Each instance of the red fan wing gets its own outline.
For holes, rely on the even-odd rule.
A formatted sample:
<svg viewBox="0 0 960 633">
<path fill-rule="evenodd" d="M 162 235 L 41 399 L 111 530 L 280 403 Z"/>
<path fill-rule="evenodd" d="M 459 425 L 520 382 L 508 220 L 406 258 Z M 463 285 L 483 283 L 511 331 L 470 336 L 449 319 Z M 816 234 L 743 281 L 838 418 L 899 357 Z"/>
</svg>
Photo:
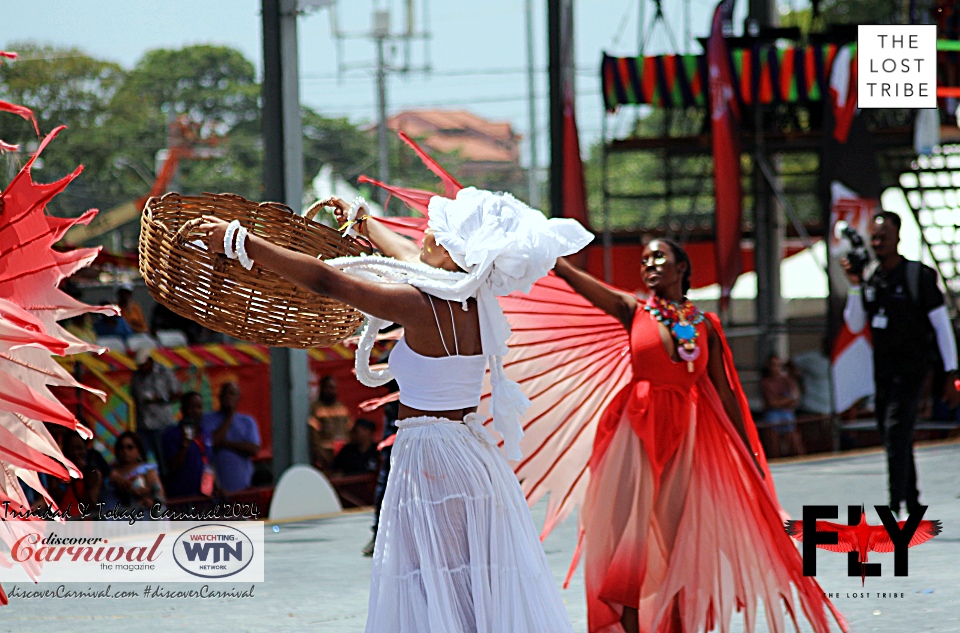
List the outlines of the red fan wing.
<svg viewBox="0 0 960 633">
<path fill-rule="evenodd" d="M 507 375 L 519 384 L 532 403 L 524 418 L 524 436 L 520 446 L 525 457 L 514 466 L 530 505 L 549 493 L 548 511 L 541 538 L 547 534 L 581 502 L 589 479 L 587 466 L 592 450 L 597 423 L 611 401 L 632 376 L 628 335 L 620 323 L 591 305 L 552 273 L 536 283 L 528 295 L 513 294 L 500 300 L 513 332 L 509 342 L 510 350 L 504 364 Z M 488 411 L 489 385 L 481 403 L 481 410 Z"/>
</svg>

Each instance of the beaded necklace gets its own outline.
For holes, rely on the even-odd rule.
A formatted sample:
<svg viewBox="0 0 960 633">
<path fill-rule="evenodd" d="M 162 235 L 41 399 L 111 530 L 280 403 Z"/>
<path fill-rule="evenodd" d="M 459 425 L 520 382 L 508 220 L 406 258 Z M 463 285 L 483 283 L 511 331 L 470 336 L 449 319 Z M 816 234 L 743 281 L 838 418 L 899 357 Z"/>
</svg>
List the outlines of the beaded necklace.
<svg viewBox="0 0 960 633">
<path fill-rule="evenodd" d="M 704 320 L 704 315 L 693 303 L 688 300 L 678 304 L 653 294 L 644 304 L 644 310 L 652 314 L 655 319 L 666 326 L 675 340 L 677 352 L 681 359 L 687 362 L 688 372 L 694 372 L 693 362 L 699 357 L 701 351 L 697 344 L 699 332 L 696 326 Z"/>
</svg>

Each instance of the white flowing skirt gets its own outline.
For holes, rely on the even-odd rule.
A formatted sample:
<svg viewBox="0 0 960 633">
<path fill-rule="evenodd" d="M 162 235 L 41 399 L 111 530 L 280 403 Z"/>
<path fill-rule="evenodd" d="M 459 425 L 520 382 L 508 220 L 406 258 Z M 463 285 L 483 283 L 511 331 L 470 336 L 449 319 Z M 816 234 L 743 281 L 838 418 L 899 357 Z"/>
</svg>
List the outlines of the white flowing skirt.
<svg viewBox="0 0 960 633">
<path fill-rule="evenodd" d="M 517 479 L 476 413 L 468 415 L 463 422 L 425 416 L 400 420 L 377 534 L 366 633 L 570 633 L 572 628 Z"/>
</svg>

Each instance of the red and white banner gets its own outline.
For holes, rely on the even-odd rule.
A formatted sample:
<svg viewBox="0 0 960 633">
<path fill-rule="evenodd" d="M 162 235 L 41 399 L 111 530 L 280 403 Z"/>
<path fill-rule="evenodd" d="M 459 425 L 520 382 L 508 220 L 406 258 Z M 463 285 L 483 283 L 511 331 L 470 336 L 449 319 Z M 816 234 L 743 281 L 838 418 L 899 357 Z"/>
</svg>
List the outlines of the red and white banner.
<svg viewBox="0 0 960 633">
<path fill-rule="evenodd" d="M 858 72 L 856 48 L 854 44 L 848 44 L 840 49 L 836 55 L 831 71 L 829 93 L 834 119 L 833 137 L 840 143 L 846 143 L 853 120 L 857 112 L 858 92 Z"/>
<path fill-rule="evenodd" d="M 872 347 L 868 326 L 854 333 L 844 322 L 834 341 L 831 360 L 835 412 L 845 412 L 858 401 L 874 394 Z M 845 298 L 850 285 L 838 262 L 850 251 L 850 244 L 845 238 L 837 237 L 834 230 L 837 222 L 843 221 L 862 236 L 865 242 L 869 240 L 869 227 L 872 216 L 878 209 L 878 201 L 862 198 L 835 180 L 831 185 L 831 206 L 829 240 L 829 250 L 831 289 L 837 298 Z"/>
</svg>

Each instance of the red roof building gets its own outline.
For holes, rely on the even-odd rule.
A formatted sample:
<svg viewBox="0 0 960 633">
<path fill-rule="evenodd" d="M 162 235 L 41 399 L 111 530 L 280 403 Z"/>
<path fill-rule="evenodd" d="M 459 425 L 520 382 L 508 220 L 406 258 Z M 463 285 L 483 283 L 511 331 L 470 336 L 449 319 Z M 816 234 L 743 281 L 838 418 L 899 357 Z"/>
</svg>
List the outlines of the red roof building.
<svg viewBox="0 0 960 633">
<path fill-rule="evenodd" d="M 523 183 L 523 173 L 519 164 L 520 136 L 513 131 L 509 123 L 490 121 L 467 111 L 423 110 L 404 111 L 388 119 L 387 126 L 394 131 L 403 131 L 429 152 L 435 154 L 457 153 L 462 162 L 456 170 L 456 175 L 464 185 L 499 190 L 511 190 Z"/>
</svg>

